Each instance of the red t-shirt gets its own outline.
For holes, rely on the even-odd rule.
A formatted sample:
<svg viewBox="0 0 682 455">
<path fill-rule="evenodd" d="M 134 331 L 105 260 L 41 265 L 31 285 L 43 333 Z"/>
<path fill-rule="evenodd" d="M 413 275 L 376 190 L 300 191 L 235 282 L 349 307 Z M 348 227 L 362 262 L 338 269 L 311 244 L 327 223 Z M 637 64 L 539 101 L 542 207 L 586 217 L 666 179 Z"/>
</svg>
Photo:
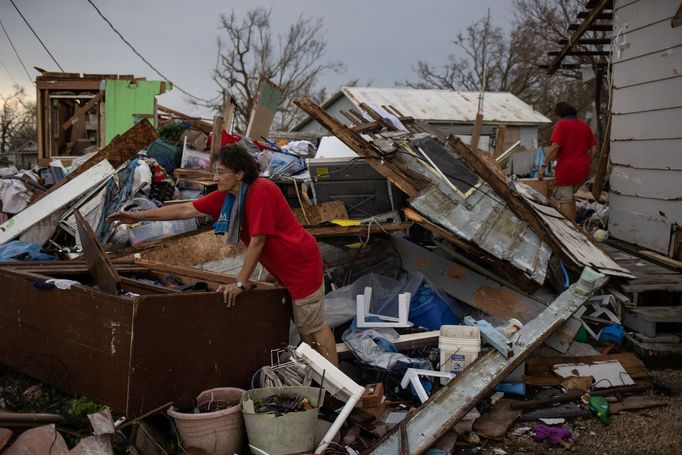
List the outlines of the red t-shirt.
<svg viewBox="0 0 682 455">
<path fill-rule="evenodd" d="M 555 180 L 555 186 L 571 186 L 581 184 L 589 177 L 590 163 L 590 156 L 589 151 L 592 146 L 596 144 L 596 140 L 588 124 L 576 118 L 564 118 L 557 123 L 552 134 L 550 141 L 559 145 L 559 150 L 556 158 L 557 160 Z"/>
<path fill-rule="evenodd" d="M 252 236 L 259 235 L 266 235 L 266 242 L 258 261 L 282 284 L 286 287 L 294 300 L 307 297 L 319 289 L 323 280 L 323 264 L 318 244 L 312 235 L 305 230 L 297 220 L 279 188 L 270 180 L 258 178 L 249 188 L 246 198 L 244 220 L 240 237 L 247 246 Z M 218 220 L 227 192 L 215 191 L 192 202 L 197 210 Z"/>
</svg>

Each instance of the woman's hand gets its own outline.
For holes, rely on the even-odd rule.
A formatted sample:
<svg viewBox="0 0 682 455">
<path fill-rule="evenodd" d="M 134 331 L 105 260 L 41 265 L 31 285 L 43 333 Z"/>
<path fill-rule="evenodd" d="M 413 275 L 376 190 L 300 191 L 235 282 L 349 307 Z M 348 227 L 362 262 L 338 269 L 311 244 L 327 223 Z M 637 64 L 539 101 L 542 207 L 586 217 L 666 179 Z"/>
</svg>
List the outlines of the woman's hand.
<svg viewBox="0 0 682 455">
<path fill-rule="evenodd" d="M 216 291 L 222 293 L 224 302 L 229 307 L 235 306 L 237 296 L 243 292 L 243 290 L 235 284 L 233 282 L 232 284 L 222 285 L 218 286 Z"/>
<path fill-rule="evenodd" d="M 133 224 L 141 220 L 139 218 L 137 215 L 138 212 L 118 211 L 108 215 L 105 220 L 110 223 L 114 223 L 116 222 L 124 224 Z"/>
</svg>

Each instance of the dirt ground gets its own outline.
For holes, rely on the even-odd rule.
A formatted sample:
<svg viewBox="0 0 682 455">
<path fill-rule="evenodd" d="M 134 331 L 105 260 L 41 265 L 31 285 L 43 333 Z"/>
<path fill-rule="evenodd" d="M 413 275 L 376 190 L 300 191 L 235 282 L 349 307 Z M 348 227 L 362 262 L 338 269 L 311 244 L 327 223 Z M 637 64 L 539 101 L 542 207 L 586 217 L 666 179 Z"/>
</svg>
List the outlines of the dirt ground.
<svg viewBox="0 0 682 455">
<path fill-rule="evenodd" d="M 514 424 L 503 441 L 499 442 L 486 441 L 481 444 L 483 454 L 492 454 L 503 455 L 499 448 L 510 454 L 538 454 L 547 452 L 555 455 L 572 454 L 619 455 L 628 454 L 677 455 L 682 453 L 682 370 L 651 370 L 652 376 L 668 384 L 675 395 L 665 398 L 670 404 L 665 407 L 635 411 L 626 411 L 610 417 L 610 423 L 607 427 L 595 418 L 582 418 L 567 422 L 561 426 L 573 432 L 574 444 L 573 448 L 552 447 L 547 443 L 535 443 L 530 433 L 517 436 L 513 435 L 514 430 L 523 427 L 533 427 L 534 422 L 519 422 Z"/>
</svg>

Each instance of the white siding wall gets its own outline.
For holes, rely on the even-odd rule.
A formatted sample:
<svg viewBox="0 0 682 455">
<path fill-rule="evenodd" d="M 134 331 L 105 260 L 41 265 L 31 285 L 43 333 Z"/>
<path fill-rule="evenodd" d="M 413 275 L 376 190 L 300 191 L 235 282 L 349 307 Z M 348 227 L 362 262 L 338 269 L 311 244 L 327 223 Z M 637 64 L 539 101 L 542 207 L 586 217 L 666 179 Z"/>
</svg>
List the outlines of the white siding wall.
<svg viewBox="0 0 682 455">
<path fill-rule="evenodd" d="M 612 236 L 665 254 L 669 253 L 671 233 L 675 225 L 682 225 L 682 27 L 671 28 L 671 19 L 679 6 L 679 0 L 614 0 L 614 34 L 617 43 L 613 46 L 613 92 L 611 137 L 610 216 L 609 230 Z"/>
</svg>

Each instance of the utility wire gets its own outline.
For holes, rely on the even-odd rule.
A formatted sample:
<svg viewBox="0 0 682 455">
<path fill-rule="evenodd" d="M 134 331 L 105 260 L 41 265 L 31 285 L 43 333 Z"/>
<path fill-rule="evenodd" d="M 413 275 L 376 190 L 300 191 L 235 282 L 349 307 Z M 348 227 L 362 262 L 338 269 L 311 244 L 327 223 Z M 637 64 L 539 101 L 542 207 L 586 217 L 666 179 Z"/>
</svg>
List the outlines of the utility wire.
<svg viewBox="0 0 682 455">
<path fill-rule="evenodd" d="M 14 2 L 14 0 L 10 0 L 11 3 L 21 17 L 45 50 L 52 59 L 59 69 L 64 73 L 64 70 L 44 43 L 24 16 L 18 8 Z"/>
<path fill-rule="evenodd" d="M 99 15 L 110 27 L 131 50 L 144 62 L 154 71 L 162 78 L 166 81 L 170 83 L 181 92 L 186 95 L 190 97 L 206 103 L 210 103 L 210 101 L 201 98 L 193 95 L 185 90 L 175 83 L 174 83 L 157 69 L 135 49 L 135 47 L 128 41 L 125 38 L 103 14 L 99 9 L 93 2 L 92 0 L 86 0 L 96 11 Z"/>
<path fill-rule="evenodd" d="M 11 39 L 1 20 L 0 21 L 0 26 L 3 30 L 9 42 L 17 57 L 25 71 L 28 78 L 35 87 L 35 83 L 33 79 L 30 75 L 23 61 L 20 56 Z"/>
</svg>

